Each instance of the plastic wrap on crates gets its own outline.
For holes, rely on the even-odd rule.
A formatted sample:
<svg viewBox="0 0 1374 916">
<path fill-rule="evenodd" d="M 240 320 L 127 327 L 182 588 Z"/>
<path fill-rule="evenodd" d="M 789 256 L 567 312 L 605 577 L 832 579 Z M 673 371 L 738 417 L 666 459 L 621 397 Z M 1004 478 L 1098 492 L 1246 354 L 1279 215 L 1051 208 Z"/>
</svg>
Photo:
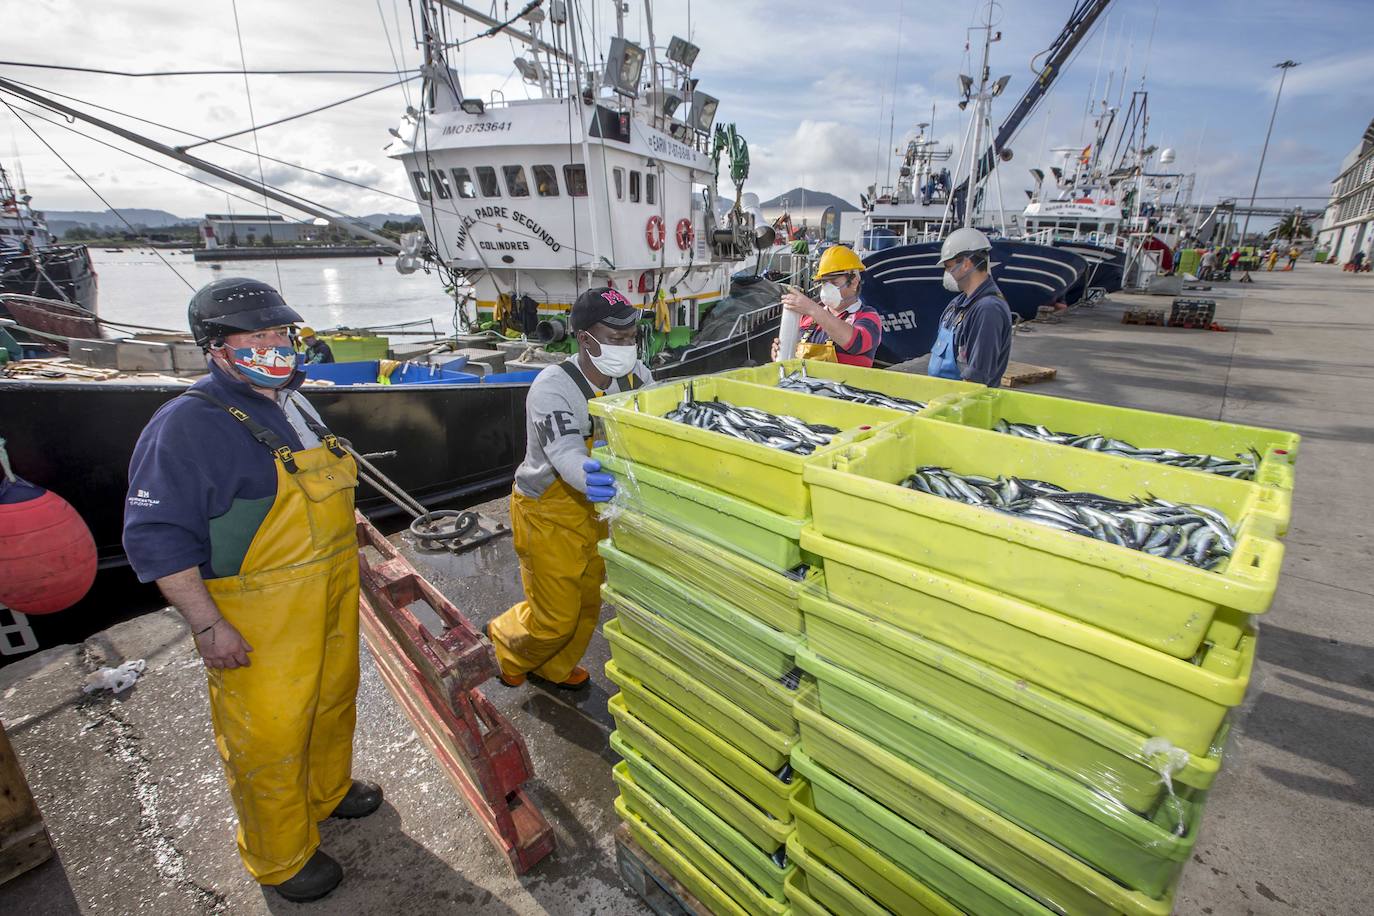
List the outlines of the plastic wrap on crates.
<svg viewBox="0 0 1374 916">
<path fill-rule="evenodd" d="M 951 399 L 983 389 L 981 384 L 934 377 L 929 375 L 871 368 L 818 360 L 791 359 L 758 366 L 735 369 L 721 373 L 721 377 L 743 381 L 768 387 L 808 392 L 815 396 L 857 401 L 875 406 L 886 406 L 909 413 L 923 413 Z M 896 399 L 896 403 L 887 403 L 888 398 Z"/>
</svg>

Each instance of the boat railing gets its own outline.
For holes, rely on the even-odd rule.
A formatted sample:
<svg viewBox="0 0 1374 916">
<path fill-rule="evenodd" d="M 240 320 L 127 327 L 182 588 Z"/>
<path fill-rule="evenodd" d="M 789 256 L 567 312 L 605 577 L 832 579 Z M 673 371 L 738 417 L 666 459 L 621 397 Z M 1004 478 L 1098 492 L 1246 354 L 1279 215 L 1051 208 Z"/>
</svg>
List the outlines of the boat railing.
<svg viewBox="0 0 1374 916">
<path fill-rule="evenodd" d="M 777 302 L 750 311 L 737 316 L 726 339 L 732 339 L 742 334 L 751 333 L 759 327 L 770 322 L 774 319 L 780 318 L 782 309 L 781 302 Z"/>
</svg>

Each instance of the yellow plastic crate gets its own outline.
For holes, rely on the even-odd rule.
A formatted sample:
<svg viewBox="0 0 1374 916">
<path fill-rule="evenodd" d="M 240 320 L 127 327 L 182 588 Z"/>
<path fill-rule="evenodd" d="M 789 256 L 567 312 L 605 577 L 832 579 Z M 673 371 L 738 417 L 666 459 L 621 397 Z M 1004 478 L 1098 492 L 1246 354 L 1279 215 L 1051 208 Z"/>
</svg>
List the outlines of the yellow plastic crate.
<svg viewBox="0 0 1374 916">
<path fill-rule="evenodd" d="M 789 734 L 795 734 L 796 726 L 792 714 L 795 690 L 751 667 L 692 633 L 609 588 L 603 585 L 602 598 L 618 615 L 618 624 L 625 634 L 654 650 L 684 670 L 696 672 L 703 682 L 776 730 Z"/>
<path fill-rule="evenodd" d="M 924 414 L 943 404 L 985 389 L 981 384 L 934 377 L 928 375 L 856 366 L 826 361 L 792 359 L 753 367 L 742 368 L 720 373 L 718 377 L 738 380 L 769 387 L 778 387 L 781 373 L 790 374 L 804 367 L 807 375 L 820 379 L 837 381 L 851 386 L 927 404 Z"/>
<path fill-rule="evenodd" d="M 868 440 L 819 456 L 807 464 L 805 478 L 812 491 L 814 529 L 824 536 L 877 551 L 1032 602 L 1182 659 L 1196 654 L 1218 609 L 1227 607 L 1255 615 L 1269 609 L 1277 583 L 1284 550 L 1275 533 L 1287 513 L 1277 491 L 1236 481 L 912 417 Z M 1226 564 L 1210 571 L 899 486 L 900 481 L 925 464 L 949 467 L 956 473 L 1034 478 L 1119 499 L 1152 496 L 1176 502 L 1204 504 L 1225 513 L 1239 527 L 1235 552 Z"/>
<path fill-rule="evenodd" d="M 1168 916 L 1172 908 L 1172 888 L 1160 900 L 1128 889 L 1080 859 L 1014 823 L 992 808 L 979 803 L 875 742 L 823 715 L 815 693 L 805 690 L 799 706 L 806 755 L 833 774 L 843 774 L 843 779 L 935 838 L 1051 908 L 1078 916 Z"/>
<path fill-rule="evenodd" d="M 609 642 L 613 661 L 619 670 L 640 681 L 653 692 L 702 724 L 712 728 L 766 769 L 775 772 L 785 764 L 796 739 L 796 732 L 781 732 L 755 717 L 687 671 L 645 645 L 634 640 L 622 632 L 616 620 L 604 625 L 603 632 Z"/>
<path fill-rule="evenodd" d="M 1245 631 L 1233 648 L 1211 642 L 1194 663 L 1168 655 L 1086 624 L 916 566 L 806 532 L 803 541 L 824 558 L 826 588 L 834 601 L 858 612 L 848 616 L 812 596 L 802 596 L 810 646 L 821 655 L 850 665 L 852 655 L 827 654 L 855 649 L 843 642 L 848 631 L 880 643 L 889 640 L 880 623 L 926 637 L 1075 701 L 1149 736 L 1161 736 L 1192 754 L 1205 757 L 1229 709 L 1241 704 L 1254 666 L 1256 635 Z M 1236 628 L 1226 625 L 1219 628 L 1228 640 Z M 836 640 L 824 650 L 817 638 Z"/>
<path fill-rule="evenodd" d="M 712 916 L 757 916 L 743 907 L 709 877 L 694 865 L 692 861 L 630 809 L 621 798 L 617 797 L 614 802 L 617 814 L 626 825 L 637 844 L 700 901 L 711 908 Z"/>
<path fill-rule="evenodd" d="M 787 899 L 804 912 L 818 912 L 822 914 L 843 914 L 847 916 L 889 916 L 890 911 L 806 849 L 798 835 L 794 833 L 787 845 L 789 859 L 798 866 L 784 886 Z M 901 916 L 954 916 L 959 910 L 930 891 L 928 900 L 912 899 L 902 900 Z M 807 911 L 808 904 L 813 908 Z"/>
<path fill-rule="evenodd" d="M 591 414 L 602 421 L 609 449 L 617 457 L 663 470 L 747 500 L 786 517 L 800 519 L 809 515 L 809 501 L 801 474 L 806 458 L 832 451 L 910 414 L 778 390 L 722 378 L 704 377 L 595 399 L 588 404 Z M 823 423 L 840 429 L 830 443 L 808 457 L 664 419 L 683 400 L 687 385 L 692 385 L 696 400 L 718 399 L 733 404 L 796 417 L 810 424 Z"/>
<path fill-rule="evenodd" d="M 794 916 L 836 916 L 835 911 L 822 904 L 811 895 L 807 876 L 802 870 L 796 869 L 789 876 L 785 883 L 785 892 L 788 902 L 792 905 Z M 864 909 L 862 901 L 873 903 L 855 888 L 855 892 L 861 900 L 847 907 L 843 912 L 852 913 L 856 916 L 887 916 L 886 911 L 874 904 L 875 909 Z"/>
<path fill-rule="evenodd" d="M 1141 449 L 1168 449 L 1228 458 L 1254 449 L 1261 456 L 1253 484 L 1277 490 L 1283 511 L 1280 534 L 1287 530 L 1300 436 L 1284 431 L 1093 403 L 1018 391 L 987 389 L 934 405 L 922 416 L 989 431 L 1000 421 L 1044 426 L 1053 431 L 1084 435 L 1098 434 L 1125 441 Z"/>
</svg>

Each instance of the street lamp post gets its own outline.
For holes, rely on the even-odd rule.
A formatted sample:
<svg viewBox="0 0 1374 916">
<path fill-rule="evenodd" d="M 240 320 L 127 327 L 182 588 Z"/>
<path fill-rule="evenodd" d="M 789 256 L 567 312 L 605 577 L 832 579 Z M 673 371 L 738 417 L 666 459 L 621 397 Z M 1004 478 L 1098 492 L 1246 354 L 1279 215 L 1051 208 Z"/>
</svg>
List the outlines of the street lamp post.
<svg viewBox="0 0 1374 916">
<path fill-rule="evenodd" d="M 1273 66 L 1281 70 L 1281 78 L 1276 94 L 1274 106 L 1263 146 L 1250 201 L 1242 231 L 1239 244 L 1243 247 L 1247 235 L 1250 218 L 1254 205 L 1272 131 L 1275 121 L 1283 87 L 1287 72 L 1300 64 L 1298 62 L 1288 59 Z M 1253 282 L 1248 267 L 1239 282 Z"/>
</svg>

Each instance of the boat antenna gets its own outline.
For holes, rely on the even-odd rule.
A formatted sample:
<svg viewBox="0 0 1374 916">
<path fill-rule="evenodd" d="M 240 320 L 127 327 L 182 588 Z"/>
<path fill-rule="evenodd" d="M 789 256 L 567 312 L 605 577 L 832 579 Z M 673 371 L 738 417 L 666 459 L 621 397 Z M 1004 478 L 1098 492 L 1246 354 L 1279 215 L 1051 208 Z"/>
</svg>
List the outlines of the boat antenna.
<svg viewBox="0 0 1374 916">
<path fill-rule="evenodd" d="M 904 1 L 899 6 L 899 15 L 897 35 L 897 44 L 894 65 L 891 96 L 893 101 L 890 109 L 889 140 L 887 146 L 885 184 L 891 187 L 891 173 L 892 159 L 894 151 L 893 146 L 895 131 L 895 113 L 897 94 L 897 88 L 902 49 L 902 35 L 904 20 Z"/>
<path fill-rule="evenodd" d="M 270 218 L 273 214 L 266 191 L 265 173 L 259 143 L 250 85 L 248 77 L 245 51 L 236 0 L 231 0 L 231 4 L 241 62 L 243 79 L 250 123 L 254 125 L 252 135 L 260 181 L 263 187 L 263 201 L 266 214 Z M 277 289 L 279 293 L 286 294 L 283 286 L 279 258 L 273 245 L 273 260 L 277 281 Z"/>
</svg>

